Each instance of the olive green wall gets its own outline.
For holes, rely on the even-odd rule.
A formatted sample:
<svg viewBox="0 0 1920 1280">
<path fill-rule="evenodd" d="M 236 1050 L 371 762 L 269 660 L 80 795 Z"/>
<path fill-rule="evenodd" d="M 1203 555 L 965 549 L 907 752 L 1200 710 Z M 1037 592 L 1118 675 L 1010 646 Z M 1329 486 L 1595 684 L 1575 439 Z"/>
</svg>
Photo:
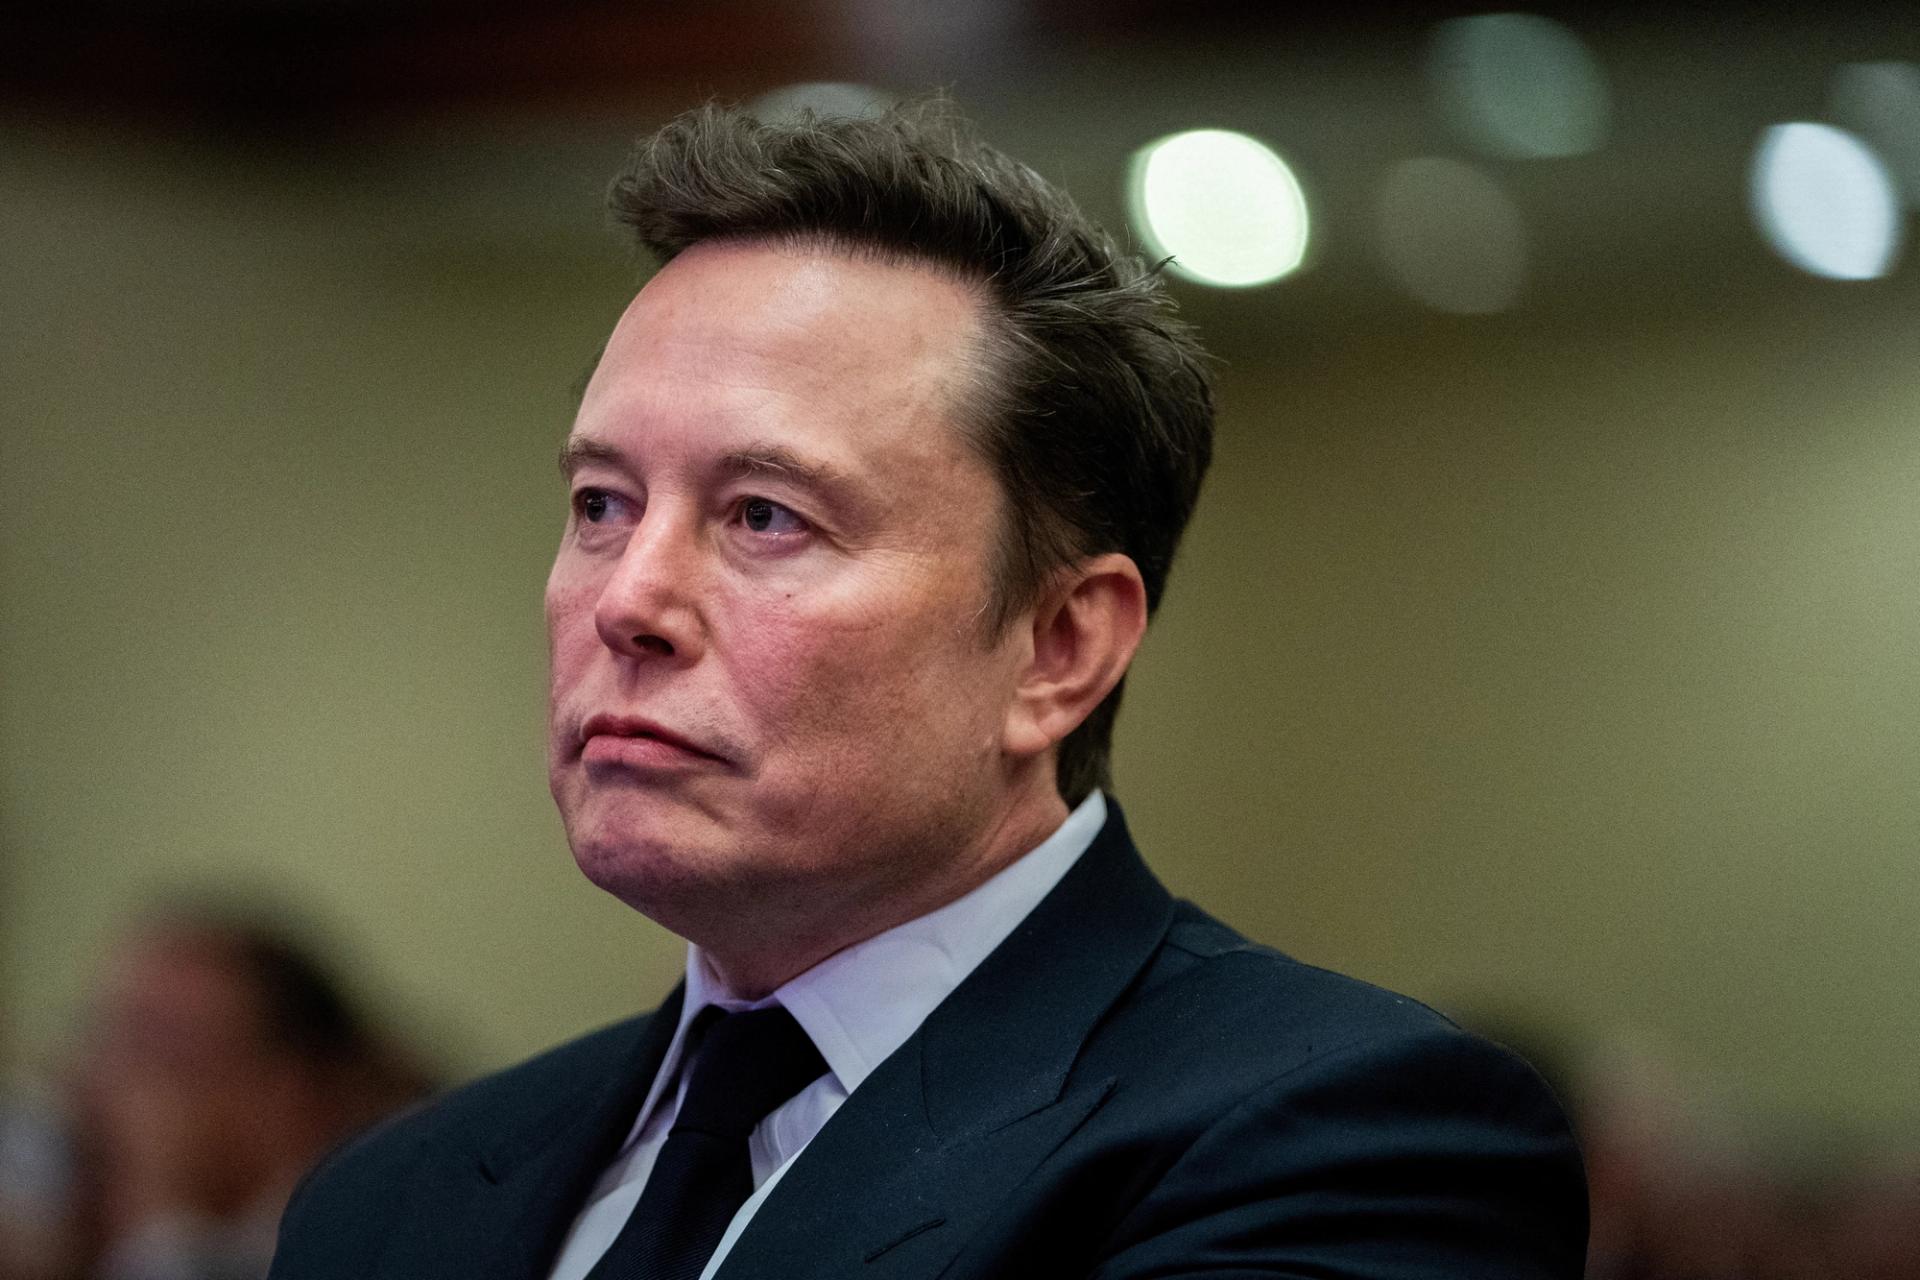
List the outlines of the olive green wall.
<svg viewBox="0 0 1920 1280">
<path fill-rule="evenodd" d="M 1920 724 L 1920 409 L 1911 286 L 1824 286 L 1783 275 L 1778 298 L 1655 316 L 1548 311 L 1473 322 L 1339 307 L 1262 329 L 1219 299 L 1194 304 L 1227 356 L 1218 461 L 1165 609 L 1131 682 L 1118 752 L 1119 791 L 1150 858 L 1169 880 L 1262 941 L 1454 1007 L 1518 1015 L 1579 1045 L 1629 1029 L 1760 1110 L 1859 1126 L 1920 1121 L 1910 1071 L 1920 1042 Z M 457 1073 L 495 1064 L 653 1001 L 678 968 L 677 943 L 593 890 L 574 873 L 545 793 L 540 744 L 544 654 L 537 601 L 563 504 L 551 457 L 570 417 L 569 393 L 634 278 L 610 238 L 595 239 L 593 193 L 619 149 L 555 161 L 551 217 L 586 227 L 549 236 L 527 209 L 450 205 L 396 165 L 333 184 L 327 167 L 19 129 L 0 141 L 0 414 L 0 1044 L 17 1074 L 57 1055 L 105 938 L 154 891 L 182 882 L 249 885 L 297 905 L 344 948 L 355 979 Z"/>
</svg>

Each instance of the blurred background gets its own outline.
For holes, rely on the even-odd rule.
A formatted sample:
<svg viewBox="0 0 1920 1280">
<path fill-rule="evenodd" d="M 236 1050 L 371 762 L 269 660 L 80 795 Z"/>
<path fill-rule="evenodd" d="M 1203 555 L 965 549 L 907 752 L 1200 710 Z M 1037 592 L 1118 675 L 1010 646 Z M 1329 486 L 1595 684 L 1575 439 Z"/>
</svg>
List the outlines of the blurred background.
<svg viewBox="0 0 1920 1280">
<path fill-rule="evenodd" d="M 258 1061 L 352 1062 L 358 1102 L 280 1150 L 305 1152 L 376 1110 L 656 1003 L 679 972 L 679 942 L 592 889 L 573 869 L 544 785 L 542 582 L 565 511 L 554 460 L 578 382 L 643 274 L 601 206 L 631 138 L 706 97 L 850 112 L 934 86 L 1143 252 L 1175 258 L 1177 298 L 1221 362 L 1217 461 L 1119 725 L 1116 787 L 1148 857 L 1168 882 L 1262 942 L 1421 997 L 1530 1053 L 1580 1112 L 1596 1189 L 1595 1275 L 1920 1275 L 1920 262 L 1920 18 L 1909 5 L 1271 6 L 1208 0 L 830 0 L 610 3 L 408 0 L 69 0 L 10 7 L 0 22 L 0 1149 L 0 1225 L 21 1276 L 109 1268 L 98 1222 L 79 1262 L 59 1208 L 100 1169 L 103 1074 L 158 1061 L 146 1047 L 223 1008 Z M 355 1028 L 324 1054 L 271 1028 L 288 1007 L 258 961 L 263 943 L 295 951 Z"/>
</svg>

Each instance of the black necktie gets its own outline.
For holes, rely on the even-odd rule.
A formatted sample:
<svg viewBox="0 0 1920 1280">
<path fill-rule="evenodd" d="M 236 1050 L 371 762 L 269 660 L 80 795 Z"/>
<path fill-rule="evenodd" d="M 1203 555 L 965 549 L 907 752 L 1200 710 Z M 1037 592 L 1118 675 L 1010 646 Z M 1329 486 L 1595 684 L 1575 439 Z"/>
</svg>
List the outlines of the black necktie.
<svg viewBox="0 0 1920 1280">
<path fill-rule="evenodd" d="M 747 1138 L 766 1115 L 822 1074 L 827 1067 L 803 1029 L 783 1007 L 774 1006 L 730 1015 L 710 1006 L 696 1017 L 689 1040 L 699 1045 L 683 1102 L 631 1216 L 603 1258 L 589 1272 L 586 1280 L 696 1280 L 736 1212 L 754 1190 Z"/>
</svg>

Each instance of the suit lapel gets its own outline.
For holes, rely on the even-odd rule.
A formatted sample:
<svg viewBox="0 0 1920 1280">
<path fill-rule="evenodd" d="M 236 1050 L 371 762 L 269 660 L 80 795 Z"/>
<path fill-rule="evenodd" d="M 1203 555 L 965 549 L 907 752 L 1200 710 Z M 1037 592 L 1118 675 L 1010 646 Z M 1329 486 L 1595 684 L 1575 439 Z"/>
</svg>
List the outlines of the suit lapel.
<svg viewBox="0 0 1920 1280">
<path fill-rule="evenodd" d="M 1105 1101 L 1114 1080 L 1070 1081 L 1070 1071 L 1089 1032 L 1155 952 L 1172 917 L 1172 899 L 1138 858 L 1116 804 L 1106 825 L 1081 859 L 1021 925 L 929 1017 L 918 1032 L 864 1082 L 793 1164 L 748 1225 L 718 1273 L 719 1280 L 806 1280 L 853 1275 L 914 1277 L 934 1275 L 954 1256 L 984 1216 Z"/>
<path fill-rule="evenodd" d="M 506 1280 L 544 1280 L 561 1240 L 601 1173 L 623 1145 L 677 1027 L 683 991 L 677 988 L 659 1010 L 634 1024 L 628 1043 L 609 1055 L 607 1071 L 508 1132 L 480 1137 L 470 1158 L 470 1182 L 443 1200 L 450 1210 L 427 1231 L 420 1257 L 384 1257 L 384 1273 L 413 1280 L 444 1276 L 449 1280 L 486 1276 Z"/>
</svg>

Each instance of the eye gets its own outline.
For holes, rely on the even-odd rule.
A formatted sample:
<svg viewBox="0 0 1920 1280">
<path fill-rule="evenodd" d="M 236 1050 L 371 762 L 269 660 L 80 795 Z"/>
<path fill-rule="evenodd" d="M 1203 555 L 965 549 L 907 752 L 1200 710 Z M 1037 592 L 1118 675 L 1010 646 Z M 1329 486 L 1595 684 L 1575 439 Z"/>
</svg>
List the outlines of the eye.
<svg viewBox="0 0 1920 1280">
<path fill-rule="evenodd" d="M 742 501 L 739 510 L 742 523 L 752 532 L 775 535 L 787 535 L 807 532 L 809 526 L 800 516 L 778 503 L 760 497 L 749 497 Z"/>
<path fill-rule="evenodd" d="M 610 508 L 610 495 L 603 491 L 595 489 L 584 489 L 575 494 L 573 501 L 575 509 L 581 519 L 589 523 L 598 523 L 606 517 Z"/>
</svg>

